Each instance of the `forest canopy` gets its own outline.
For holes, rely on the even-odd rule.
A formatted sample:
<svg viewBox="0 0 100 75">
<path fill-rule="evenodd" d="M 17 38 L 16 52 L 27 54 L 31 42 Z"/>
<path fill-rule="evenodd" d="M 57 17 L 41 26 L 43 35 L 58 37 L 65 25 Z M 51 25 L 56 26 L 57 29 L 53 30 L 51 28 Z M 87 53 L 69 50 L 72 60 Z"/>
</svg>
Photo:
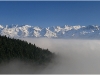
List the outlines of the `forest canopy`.
<svg viewBox="0 0 100 75">
<path fill-rule="evenodd" d="M 43 64 L 49 62 L 53 59 L 55 54 L 51 52 L 47 49 L 43 49 L 39 47 L 37 47 L 34 43 L 34 45 L 30 43 L 29 43 L 26 41 L 13 38 L 5 37 L 7 36 L 1 36 L 0 34 L 0 62 L 4 62 L 9 61 L 13 59 L 19 59 L 24 61 L 28 61 L 29 63 L 29 61 L 34 62 L 38 64 Z"/>
</svg>

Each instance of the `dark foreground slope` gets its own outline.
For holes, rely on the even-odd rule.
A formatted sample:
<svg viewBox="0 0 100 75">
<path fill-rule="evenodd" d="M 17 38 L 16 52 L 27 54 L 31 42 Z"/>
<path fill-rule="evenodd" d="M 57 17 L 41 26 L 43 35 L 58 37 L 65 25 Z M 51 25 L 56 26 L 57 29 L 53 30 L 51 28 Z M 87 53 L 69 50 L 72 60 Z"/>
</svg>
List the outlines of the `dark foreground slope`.
<svg viewBox="0 0 100 75">
<path fill-rule="evenodd" d="M 4 36 L 0 36 L 0 62 L 7 62 L 14 59 L 18 59 L 24 61 L 37 63 L 35 64 L 44 64 L 51 61 L 53 59 L 54 55 L 54 53 L 51 53 L 48 49 L 44 49 L 37 47 L 34 43 L 34 45 L 25 41 L 24 41 L 17 39 L 12 38 L 14 39 L 12 39 L 8 37 Z"/>
</svg>

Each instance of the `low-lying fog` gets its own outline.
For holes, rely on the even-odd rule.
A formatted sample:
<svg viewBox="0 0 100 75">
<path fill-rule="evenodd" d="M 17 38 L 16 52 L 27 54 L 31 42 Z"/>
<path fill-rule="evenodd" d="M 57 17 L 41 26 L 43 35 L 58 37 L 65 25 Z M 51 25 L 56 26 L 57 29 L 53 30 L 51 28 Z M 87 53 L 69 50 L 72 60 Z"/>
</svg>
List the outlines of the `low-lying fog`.
<svg viewBox="0 0 100 75">
<path fill-rule="evenodd" d="M 44 68 L 42 67 L 34 67 L 32 66 L 28 63 L 26 63 L 18 61 L 13 61 L 8 64 L 1 64 L 0 71 L 0 73 L 40 73 L 45 74 L 43 73 L 54 74 L 81 74 L 79 73 L 84 74 L 95 74 L 93 73 L 97 74 L 100 73 L 100 40 L 77 40 L 73 39 L 75 40 L 58 39 L 50 39 L 40 38 L 42 39 L 38 38 L 35 39 L 31 38 L 24 38 L 22 39 L 32 43 L 33 45 L 34 43 L 38 46 L 42 48 L 48 49 L 47 48 L 52 52 L 53 52 L 58 55 L 59 55 L 59 58 L 55 59 L 55 62 L 50 63 L 49 65 Z"/>
</svg>

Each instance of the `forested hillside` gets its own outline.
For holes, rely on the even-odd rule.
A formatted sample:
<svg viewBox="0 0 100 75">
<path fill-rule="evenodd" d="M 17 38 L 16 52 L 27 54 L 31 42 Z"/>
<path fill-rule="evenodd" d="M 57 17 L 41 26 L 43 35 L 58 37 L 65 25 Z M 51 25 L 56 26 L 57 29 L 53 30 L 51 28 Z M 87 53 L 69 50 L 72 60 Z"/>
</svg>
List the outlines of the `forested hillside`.
<svg viewBox="0 0 100 75">
<path fill-rule="evenodd" d="M 34 43 L 34 45 L 25 41 L 24 41 L 17 39 L 11 38 L 4 36 L 0 36 L 0 62 L 4 62 L 9 61 L 13 59 L 19 59 L 25 61 L 38 63 L 36 64 L 43 64 L 47 62 L 50 62 L 54 56 L 54 53 L 52 53 L 47 49 L 43 49 L 39 47 L 37 47 Z"/>
</svg>

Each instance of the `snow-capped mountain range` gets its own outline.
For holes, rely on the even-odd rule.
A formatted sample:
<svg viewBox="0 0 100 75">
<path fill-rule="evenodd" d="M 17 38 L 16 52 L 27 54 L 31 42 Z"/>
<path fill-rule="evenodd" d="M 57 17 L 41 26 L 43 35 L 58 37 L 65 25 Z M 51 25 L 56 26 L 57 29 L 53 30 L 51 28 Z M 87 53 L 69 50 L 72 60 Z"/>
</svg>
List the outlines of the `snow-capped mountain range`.
<svg viewBox="0 0 100 75">
<path fill-rule="evenodd" d="M 93 38 L 99 39 L 100 37 L 100 26 L 96 25 L 81 26 L 81 25 L 72 26 L 68 25 L 60 26 L 55 26 L 44 28 L 43 28 L 36 26 L 25 25 L 21 26 L 15 25 L 10 26 L 6 25 L 7 26 L 0 25 L 0 35 L 5 35 L 9 37 L 13 37 L 17 38 L 15 37 L 19 38 L 26 37 L 31 37 L 36 38 L 34 37 L 38 38 L 42 37 L 53 38 L 76 38 L 74 39 L 81 38 L 86 38 L 95 39 Z"/>
</svg>

